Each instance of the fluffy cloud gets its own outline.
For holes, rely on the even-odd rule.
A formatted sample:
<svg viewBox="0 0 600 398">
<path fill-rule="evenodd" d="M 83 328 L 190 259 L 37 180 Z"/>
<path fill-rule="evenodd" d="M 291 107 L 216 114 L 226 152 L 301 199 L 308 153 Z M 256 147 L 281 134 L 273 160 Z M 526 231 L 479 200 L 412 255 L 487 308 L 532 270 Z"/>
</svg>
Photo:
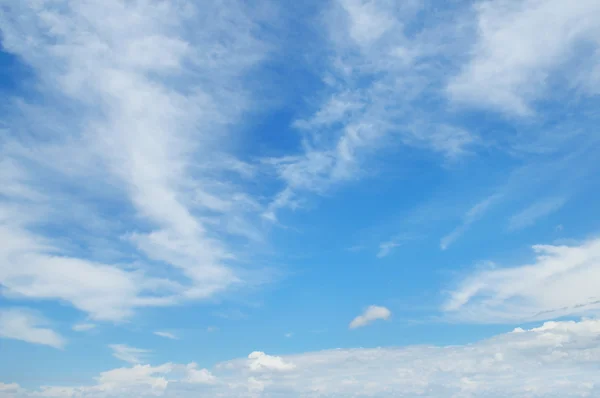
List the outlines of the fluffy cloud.
<svg viewBox="0 0 600 398">
<path fill-rule="evenodd" d="M 216 378 L 209 370 L 205 369 L 198 369 L 198 365 L 195 363 L 191 363 L 186 366 L 187 375 L 184 379 L 185 382 L 193 384 L 208 384 L 208 385 L 216 383 Z"/>
<path fill-rule="evenodd" d="M 350 329 L 353 329 L 365 326 L 377 320 L 387 320 L 390 318 L 391 314 L 390 310 L 384 307 L 374 305 L 370 305 L 363 313 L 352 320 L 349 326 Z"/>
<path fill-rule="evenodd" d="M 0 397 L 5 398 L 9 398 L 15 396 L 12 394 L 16 394 L 20 390 L 20 386 L 18 384 L 14 383 L 7 384 L 0 382 Z"/>
<path fill-rule="evenodd" d="M 536 257 L 534 263 L 504 268 L 496 268 L 478 271 L 464 279 L 453 292 L 444 307 L 449 316 L 466 321 L 479 322 L 510 322 L 554 319 L 559 317 L 578 315 L 597 315 L 600 311 L 600 299 L 597 288 L 597 282 L 600 278 L 600 239 L 593 239 L 579 245 L 571 246 L 537 245 L 533 247 Z"/>
<path fill-rule="evenodd" d="M 67 341 L 56 332 L 48 328 L 44 327 L 46 323 L 44 319 L 32 312 L 21 308 L 10 308 L 8 309 L 0 309 L 0 338 L 7 338 L 25 341 L 30 343 L 46 345 L 56 348 L 63 348 Z"/>
<path fill-rule="evenodd" d="M 253 372 L 276 371 L 286 371 L 293 370 L 296 366 L 292 363 L 288 363 L 284 361 L 281 357 L 268 355 L 263 352 L 256 351 L 251 353 L 248 357 L 248 365 L 249 369 Z"/>
<path fill-rule="evenodd" d="M 205 395 L 227 397 L 390 397 L 474 397 L 483 396 L 492 398 L 515 397 L 592 397 L 600 393 L 596 365 L 600 358 L 597 340 L 600 335 L 600 321 L 588 319 L 577 322 L 549 322 L 529 330 L 520 329 L 469 345 L 444 347 L 418 346 L 401 348 L 347 349 L 330 350 L 280 357 L 281 362 L 296 365 L 284 372 L 268 371 L 257 372 L 250 367 L 248 359 L 238 359 L 218 364 L 213 371 L 199 370 L 195 364 L 184 365 L 168 364 L 157 366 L 141 365 L 104 372 L 97 379 L 97 384 L 83 387 L 46 387 L 37 391 L 23 392 L 17 397 L 44 396 L 93 397 L 142 396 L 191 397 Z M 262 352 L 253 359 L 270 357 Z M 64 395 L 50 395 L 61 390 Z"/>
</svg>

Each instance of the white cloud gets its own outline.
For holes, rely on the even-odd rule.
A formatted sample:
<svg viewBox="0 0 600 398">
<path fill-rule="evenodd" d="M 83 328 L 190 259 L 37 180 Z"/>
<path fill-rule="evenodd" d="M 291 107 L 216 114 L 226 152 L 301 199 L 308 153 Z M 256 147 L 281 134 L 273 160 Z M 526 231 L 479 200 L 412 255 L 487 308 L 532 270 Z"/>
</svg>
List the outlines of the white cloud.
<svg viewBox="0 0 600 398">
<path fill-rule="evenodd" d="M 465 102 L 472 106 L 486 106 L 521 115 L 532 114 L 531 103 L 544 97 L 552 87 L 553 74 L 560 71 L 567 80 L 567 84 L 594 93 L 600 88 L 597 76 L 600 65 L 597 50 L 600 44 L 600 4 L 594 0 L 582 0 L 573 5 L 560 0 L 501 0 L 479 2 L 474 6 L 478 23 L 476 33 L 477 41 L 474 47 L 472 58 L 459 75 L 450 82 L 448 89 L 450 96 L 455 100 Z M 584 50 L 580 45 L 592 46 Z M 570 68 L 578 65 L 575 70 Z"/>
<path fill-rule="evenodd" d="M 377 320 L 387 320 L 390 318 L 391 314 L 390 310 L 386 308 L 381 306 L 371 305 L 360 315 L 353 319 L 349 326 L 350 329 L 353 329 L 365 326 Z"/>
<path fill-rule="evenodd" d="M 123 361 L 133 364 L 139 364 L 145 362 L 145 357 L 152 351 L 150 350 L 137 348 L 133 347 L 123 344 L 113 344 L 109 346 L 113 352 L 114 357 Z"/>
<path fill-rule="evenodd" d="M 15 393 L 19 391 L 20 390 L 20 386 L 18 384 L 14 383 L 7 384 L 0 382 L 0 394 L 4 394 Z"/>
<path fill-rule="evenodd" d="M 340 0 L 333 2 L 323 17 L 329 39 L 328 67 L 320 71 L 326 86 L 313 102 L 318 104 L 312 114 L 293 123 L 301 135 L 301 149 L 299 154 L 268 160 L 286 186 L 270 205 L 265 214 L 266 219 L 276 220 L 276 210 L 282 208 L 295 208 L 302 205 L 302 196 L 308 193 L 322 194 L 337 185 L 359 179 L 369 174 L 368 165 L 370 160 L 388 145 L 403 145 L 441 154 L 445 160 L 455 159 L 467 153 L 469 148 L 479 140 L 471 131 L 443 122 L 438 113 L 422 109 L 416 104 L 432 94 L 442 75 L 438 65 L 430 63 L 430 56 L 439 54 L 442 46 L 437 43 L 446 40 L 450 35 L 426 30 L 408 35 L 406 27 L 418 13 L 423 4 L 418 1 L 395 2 L 383 1 Z"/>
<path fill-rule="evenodd" d="M 93 329 L 97 327 L 96 326 L 95 324 L 87 323 L 79 323 L 81 324 L 77 324 L 73 325 L 72 330 L 79 332 L 88 331 Z"/>
<path fill-rule="evenodd" d="M 502 197 L 498 193 L 487 197 L 469 209 L 463 217 L 463 222 L 450 233 L 442 238 L 440 242 L 440 249 L 445 250 L 461 236 L 469 227 L 473 223 L 481 218 L 488 210 L 492 206 Z"/>
<path fill-rule="evenodd" d="M 212 384 L 216 383 L 217 379 L 209 370 L 205 369 L 198 369 L 198 365 L 196 363 L 192 363 L 187 365 L 186 369 L 187 375 L 185 379 L 184 378 L 185 382 L 195 384 Z"/>
<path fill-rule="evenodd" d="M 379 250 L 377 254 L 378 259 L 379 258 L 383 258 L 387 256 L 391 253 L 394 248 L 401 246 L 401 243 L 400 243 L 393 241 L 388 241 L 386 242 L 382 242 L 379 246 Z"/>
<path fill-rule="evenodd" d="M 504 323 L 553 319 L 564 316 L 583 315 L 600 315 L 600 297 L 597 290 L 597 283 L 600 279 L 600 239 L 593 239 L 579 245 L 571 246 L 538 245 L 532 247 L 537 255 L 533 263 L 517 266 L 491 269 L 475 272 L 463 280 L 453 292 L 445 304 L 444 309 L 450 317 L 469 322 Z"/>
<path fill-rule="evenodd" d="M 396 248 L 401 246 L 410 240 L 414 239 L 414 236 L 404 234 L 402 235 L 398 235 L 393 237 L 387 241 L 379 243 L 379 249 L 376 255 L 377 258 L 383 258 L 389 255 Z"/>
<path fill-rule="evenodd" d="M 514 223 L 513 228 L 523 227 L 559 209 L 568 199 L 571 193 L 591 178 L 597 170 L 597 164 L 594 160 L 594 150 L 575 151 L 550 157 L 544 160 L 537 159 L 517 168 L 512 169 L 501 183 L 494 187 L 491 194 L 487 194 L 474 205 L 471 205 L 462 217 L 462 222 L 440 240 L 440 247 L 443 251 L 449 247 L 492 211 L 503 210 L 503 206 L 512 203 L 516 206 L 525 206 L 524 210 L 519 214 L 506 215 L 506 218 L 514 217 Z M 582 145 L 591 148 L 595 148 L 596 144 L 590 141 Z M 451 214 L 453 209 L 446 207 L 447 211 Z"/>
<path fill-rule="evenodd" d="M 38 91 L 31 102 L 21 98 L 11 98 L 7 121 L 8 131 L 2 147 L 0 230 L 0 278 L 4 296 L 34 299 L 61 300 L 90 315 L 90 319 L 120 321 L 131 316 L 138 307 L 174 305 L 182 301 L 208 298 L 244 281 L 231 265 L 235 260 L 235 248 L 228 244 L 234 236 L 257 239 L 262 235 L 247 218 L 258 218 L 260 206 L 235 183 L 235 178 L 221 179 L 223 172 L 248 177 L 251 168 L 230 156 L 229 126 L 254 106 L 244 85 L 247 73 L 266 57 L 270 46 L 256 38 L 258 29 L 244 4 L 203 3 L 201 12 L 190 3 L 125 2 L 109 0 L 101 2 L 63 2 L 57 7 L 34 1 L 8 1 L 0 16 L 3 50 L 18 56 L 31 69 Z M 153 278 L 152 263 L 161 262 L 167 266 L 160 278 Z M 44 234 L 46 225 L 70 236 Z M 22 141 L 21 132 L 47 140 Z M 191 23 L 202 28 L 201 35 L 186 28 Z M 114 261 L 95 260 L 100 256 L 111 257 Z"/>
<path fill-rule="evenodd" d="M 249 369 L 253 372 L 285 371 L 289 371 L 294 369 L 295 365 L 293 363 L 285 362 L 281 357 L 268 355 L 263 352 L 256 351 L 249 354 L 248 359 L 248 365 Z"/>
<path fill-rule="evenodd" d="M 169 332 L 159 331 L 155 331 L 154 334 L 158 336 L 166 338 L 175 340 L 179 338 L 173 334 Z"/>
<path fill-rule="evenodd" d="M 386 12 L 390 10 L 381 9 L 384 2 L 355 0 L 343 0 L 339 2 L 347 13 L 349 21 L 348 26 L 350 37 L 361 46 L 368 45 L 378 39 L 387 31 L 393 28 L 397 22 L 393 16 Z"/>
<path fill-rule="evenodd" d="M 121 394 L 130 394 L 133 392 L 137 392 L 141 394 L 160 395 L 165 391 L 169 383 L 165 376 L 172 372 L 175 367 L 173 364 L 168 363 L 159 366 L 141 365 L 138 364 L 130 368 L 121 368 L 115 369 L 101 373 L 97 380 L 97 385 L 92 387 L 83 388 L 79 389 L 83 396 L 92 395 L 93 397 L 96 392 L 110 396 L 124 396 Z"/>
<path fill-rule="evenodd" d="M 4 288 L 3 295 L 11 297 L 19 297 L 37 299 L 54 299 L 68 301 L 75 307 L 90 314 L 91 318 L 101 320 L 117 320 L 129 316 L 143 290 L 149 291 L 148 282 L 138 274 L 127 272 L 116 267 L 85 260 L 52 254 L 57 250 L 45 239 L 34 235 L 20 227 L 5 224 L 0 226 L 0 235 L 5 243 L 0 249 L 0 280 Z"/>
<path fill-rule="evenodd" d="M 567 201 L 565 197 L 551 197 L 536 202 L 514 215 L 509 220 L 509 224 L 508 226 L 509 230 L 516 230 L 526 228 L 535 224 L 536 221 L 560 209 Z"/>
<path fill-rule="evenodd" d="M 597 382 L 597 366 L 600 356 L 597 340 L 600 330 L 600 321 L 588 319 L 577 322 L 549 322 L 529 330 L 519 329 L 471 344 L 443 347 L 419 345 L 401 348 L 341 349 L 303 353 L 279 358 L 285 363 L 292 363 L 296 366 L 283 372 L 256 372 L 249 368 L 247 359 L 237 359 L 217 364 L 213 370 L 198 370 L 195 364 L 183 365 L 169 363 L 158 366 L 140 365 L 103 372 L 97 379 L 95 385 L 76 387 L 47 387 L 38 391 L 38 395 L 44 396 L 44 391 L 66 391 L 77 397 L 88 398 L 134 396 L 153 396 L 190 398 L 198 396 L 245 397 L 390 397 L 476 397 L 503 398 L 508 396 L 518 398 L 533 397 L 592 397 L 600 394 L 600 387 Z M 201 372 L 200 384 L 191 383 L 190 375 L 199 374 L 190 370 Z M 23 392 L 18 398 L 36 396 L 35 392 Z"/>
<path fill-rule="evenodd" d="M 5 338 L 21 340 L 30 343 L 46 345 L 56 348 L 62 348 L 66 345 L 66 340 L 56 332 L 48 328 L 44 327 L 46 323 L 44 319 L 32 312 L 21 308 L 10 308 L 6 309 L 0 309 L 0 338 Z"/>
</svg>

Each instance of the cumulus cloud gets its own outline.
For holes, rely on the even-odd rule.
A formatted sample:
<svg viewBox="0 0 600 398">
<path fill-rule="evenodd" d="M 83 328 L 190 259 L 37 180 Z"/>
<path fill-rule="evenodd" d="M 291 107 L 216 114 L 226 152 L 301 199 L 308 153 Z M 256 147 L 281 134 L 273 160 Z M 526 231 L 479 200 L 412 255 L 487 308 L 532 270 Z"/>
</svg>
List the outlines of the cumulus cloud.
<svg viewBox="0 0 600 398">
<path fill-rule="evenodd" d="M 248 365 L 249 369 L 253 372 L 276 371 L 287 371 L 291 370 L 295 368 L 295 364 L 285 362 L 281 357 L 268 355 L 263 352 L 256 351 L 251 353 L 248 357 Z"/>
<path fill-rule="evenodd" d="M 140 365 L 103 372 L 92 385 L 77 387 L 43 387 L 37 391 L 23 391 L 17 397 L 29 397 L 46 393 L 62 391 L 64 395 L 87 398 L 129 396 L 192 397 L 202 395 L 229 397 L 390 397 L 472 397 L 483 396 L 492 398 L 517 397 L 570 397 L 595 396 L 600 393 L 596 364 L 600 359 L 597 339 L 600 334 L 600 321 L 589 319 L 580 321 L 550 322 L 527 330 L 522 328 L 471 344 L 444 347 L 430 346 L 411 346 L 402 348 L 342 349 L 311 352 L 281 357 L 281 362 L 296 365 L 284 372 L 270 371 L 257 372 L 249 367 L 248 359 L 238 359 L 217 364 L 213 370 L 198 370 L 195 364 L 181 365 L 169 363 L 158 366 Z M 201 383 L 193 383 L 193 375 L 199 375 Z"/>
<path fill-rule="evenodd" d="M 20 388 L 19 384 L 13 383 L 8 384 L 0 382 L 0 393 L 8 394 L 11 393 L 16 393 Z"/>
<path fill-rule="evenodd" d="M 451 294 L 443 308 L 450 317 L 470 322 L 503 323 L 553 319 L 565 316 L 599 315 L 600 311 L 600 300 L 597 289 L 597 282 L 600 277 L 600 239 L 593 239 L 580 244 L 571 246 L 541 245 L 532 246 L 536 256 L 532 263 L 509 267 L 502 267 L 478 271 L 466 277 Z"/>
<path fill-rule="evenodd" d="M 195 384 L 212 384 L 216 383 L 217 379 L 209 370 L 205 369 L 198 369 L 198 365 L 195 363 L 191 363 L 186 366 L 186 371 L 187 375 L 184 380 L 185 382 Z"/>
<path fill-rule="evenodd" d="M 149 350 L 132 347 L 124 344 L 113 344 L 109 346 L 113 352 L 113 356 L 116 358 L 129 363 L 136 364 L 145 362 L 144 359 L 151 351 Z"/>
<path fill-rule="evenodd" d="M 387 320 L 390 318 L 391 314 L 390 310 L 386 308 L 381 306 L 371 305 L 360 315 L 353 319 L 349 325 L 349 329 L 353 329 L 365 326 L 377 320 Z"/>
<path fill-rule="evenodd" d="M 66 340 L 56 332 L 51 329 L 44 327 L 46 323 L 44 319 L 33 312 L 22 308 L 10 308 L 6 309 L 0 309 L 0 338 L 5 338 L 21 340 L 30 343 L 46 345 L 56 348 L 62 348 L 66 345 Z"/>
</svg>

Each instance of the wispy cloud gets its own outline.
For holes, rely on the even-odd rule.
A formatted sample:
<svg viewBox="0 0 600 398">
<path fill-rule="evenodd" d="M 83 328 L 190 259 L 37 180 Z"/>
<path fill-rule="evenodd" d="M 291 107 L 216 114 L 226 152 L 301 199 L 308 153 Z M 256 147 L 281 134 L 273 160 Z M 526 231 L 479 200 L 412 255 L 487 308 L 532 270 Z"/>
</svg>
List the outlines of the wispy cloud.
<svg viewBox="0 0 600 398">
<path fill-rule="evenodd" d="M 360 315 L 353 319 L 349 325 L 349 329 L 354 329 L 366 326 L 377 320 L 388 320 L 391 316 L 391 311 L 385 307 L 373 305 L 371 305 Z"/>
<path fill-rule="evenodd" d="M 487 197 L 469 209 L 464 216 L 462 223 L 447 235 L 442 238 L 440 242 L 440 249 L 445 250 L 466 231 L 467 231 L 470 225 L 481 218 L 487 211 L 491 207 L 501 198 L 501 194 L 494 194 Z"/>
<path fill-rule="evenodd" d="M 82 332 L 91 330 L 97 327 L 96 326 L 95 324 L 87 323 L 80 323 L 72 326 L 72 330 L 76 331 L 77 332 Z"/>
<path fill-rule="evenodd" d="M 537 255 L 534 262 L 518 266 L 477 271 L 463 280 L 453 292 L 443 307 L 449 317 L 470 322 L 499 323 L 509 323 L 553 319 L 565 316 L 599 315 L 600 311 L 600 299 L 596 287 L 596 282 L 600 276 L 600 239 L 593 239 L 578 245 L 567 246 L 539 245 L 532 247 Z"/>
<path fill-rule="evenodd" d="M 38 88 L 35 99 L 12 98 L 9 133 L 3 140 L 2 194 L 0 235 L 4 242 L 0 251 L 0 280 L 7 294 L 25 298 L 63 300 L 97 320 L 121 320 L 130 316 L 137 307 L 173 305 L 184 300 L 208 298 L 244 281 L 245 274 L 232 266 L 236 256 L 230 237 L 256 238 L 261 233 L 247 220 L 260 206 L 235 183 L 247 177 L 249 168 L 229 155 L 228 127 L 253 106 L 243 85 L 248 72 L 266 58 L 270 46 L 257 38 L 258 25 L 249 17 L 250 9 L 241 3 L 224 7 L 204 2 L 201 11 L 189 3 L 69 2 L 60 7 L 44 8 L 34 2 L 9 2 L 0 16 L 3 49 L 18 56 L 31 68 Z M 155 278 L 153 264 L 165 264 L 168 270 Z M 193 33 L 185 26 L 202 24 L 202 34 Z M 44 234 L 47 226 L 69 237 Z M 30 141 L 26 136 L 46 136 L 46 140 Z M 96 243 L 105 249 L 99 254 Z"/>
<path fill-rule="evenodd" d="M 369 1 L 340 0 L 333 2 L 324 15 L 324 23 L 331 53 L 322 77 L 324 84 L 323 90 L 317 97 L 317 108 L 309 116 L 297 120 L 294 124 L 301 136 L 301 151 L 298 155 L 269 160 L 286 186 L 271 204 L 265 214 L 273 220 L 277 208 L 298 207 L 303 193 L 322 193 L 339 184 L 360 179 L 366 174 L 367 160 L 388 144 L 403 145 L 440 154 L 447 160 L 455 159 L 467 153 L 478 140 L 474 133 L 436 118 L 437 112 L 428 112 L 415 104 L 436 93 L 442 86 L 435 87 L 442 77 L 440 66 L 429 62 L 431 54 L 439 55 L 441 47 L 434 44 L 447 38 L 439 31 L 422 31 L 408 33 L 407 24 L 420 10 L 421 2 L 411 1 L 395 4 L 384 1 Z"/>
<path fill-rule="evenodd" d="M 401 246 L 414 239 L 416 237 L 406 234 L 398 235 L 391 238 L 390 240 L 379 243 L 379 249 L 376 255 L 377 258 L 382 258 L 386 257 L 391 254 L 394 249 Z"/>
<path fill-rule="evenodd" d="M 550 198 L 546 198 L 532 204 L 518 213 L 512 216 L 509 220 L 509 224 L 508 226 L 509 230 L 516 230 L 526 228 L 535 224 L 536 221 L 558 210 L 566 203 L 567 199 L 564 197 L 552 197 Z"/>
<path fill-rule="evenodd" d="M 146 362 L 145 359 L 152 351 L 150 350 L 137 348 L 133 347 L 123 344 L 113 344 L 109 346 L 112 351 L 114 357 L 123 361 L 133 364 L 138 364 Z"/>
<path fill-rule="evenodd" d="M 387 256 L 391 253 L 394 248 L 401 246 L 401 243 L 393 241 L 388 241 L 386 242 L 382 242 L 379 246 L 379 250 L 377 254 L 378 259 L 379 258 L 383 258 Z"/>
<path fill-rule="evenodd" d="M 178 339 L 178 337 L 172 333 L 163 331 L 155 331 L 154 333 L 155 335 L 169 339 L 176 340 Z"/>
<path fill-rule="evenodd" d="M 29 310 L 21 308 L 8 308 L 6 309 L 0 309 L 0 338 L 5 338 L 21 340 L 29 343 L 47 345 L 56 348 L 62 348 L 66 345 L 66 340 L 56 332 L 46 327 L 46 321 L 40 316 Z"/>
<path fill-rule="evenodd" d="M 597 75 L 597 60 L 589 59 L 586 51 L 580 52 L 576 50 L 578 45 L 588 42 L 597 42 L 598 26 L 596 19 L 600 12 L 600 5 L 595 0 L 581 0 L 574 6 L 559 0 L 528 0 L 517 2 L 508 0 L 477 2 L 474 6 L 477 22 L 477 40 L 472 50 L 472 59 L 448 86 L 448 91 L 452 99 L 477 107 L 489 107 L 520 115 L 533 114 L 532 103 L 543 98 L 553 87 L 553 74 L 562 71 L 573 60 L 581 66 L 576 73 L 563 74 L 566 85 L 590 93 L 596 93 L 600 87 Z"/>
</svg>

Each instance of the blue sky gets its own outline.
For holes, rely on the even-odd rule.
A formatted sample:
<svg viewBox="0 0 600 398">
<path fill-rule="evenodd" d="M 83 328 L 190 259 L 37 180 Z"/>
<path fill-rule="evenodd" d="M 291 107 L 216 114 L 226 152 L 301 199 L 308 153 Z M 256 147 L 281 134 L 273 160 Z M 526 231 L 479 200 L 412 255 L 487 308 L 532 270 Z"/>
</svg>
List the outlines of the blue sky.
<svg viewBox="0 0 600 398">
<path fill-rule="evenodd" d="M 0 6 L 0 263 L 0 398 L 51 397 L 390 397 L 470 397 L 593 396 L 600 393 L 597 377 L 600 298 L 599 178 L 600 4 L 594 0 L 395 1 L 381 0 L 336 0 L 289 3 L 272 1 L 44 0 L 5 0 Z"/>
</svg>

